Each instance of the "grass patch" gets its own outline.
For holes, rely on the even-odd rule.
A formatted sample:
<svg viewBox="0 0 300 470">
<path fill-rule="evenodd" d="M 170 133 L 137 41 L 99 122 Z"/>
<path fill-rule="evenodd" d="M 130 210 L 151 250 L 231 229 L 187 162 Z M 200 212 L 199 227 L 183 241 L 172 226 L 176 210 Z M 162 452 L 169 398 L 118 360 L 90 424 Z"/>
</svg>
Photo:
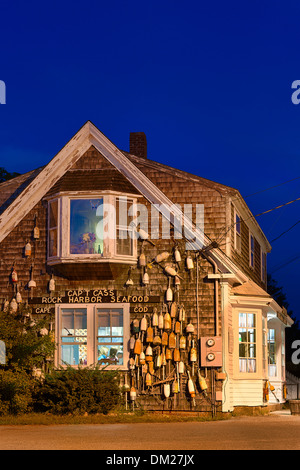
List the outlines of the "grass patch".
<svg viewBox="0 0 300 470">
<path fill-rule="evenodd" d="M 94 424 L 147 423 L 162 423 L 185 422 L 200 422 L 221 420 L 230 419 L 231 415 L 218 415 L 215 417 L 208 415 L 190 415 L 177 413 L 177 414 L 156 413 L 136 411 L 138 412 L 118 412 L 105 415 L 100 414 L 79 416 L 73 415 L 56 415 L 41 413 L 30 413 L 13 416 L 4 416 L 0 417 L 0 425 L 71 425 Z"/>
</svg>

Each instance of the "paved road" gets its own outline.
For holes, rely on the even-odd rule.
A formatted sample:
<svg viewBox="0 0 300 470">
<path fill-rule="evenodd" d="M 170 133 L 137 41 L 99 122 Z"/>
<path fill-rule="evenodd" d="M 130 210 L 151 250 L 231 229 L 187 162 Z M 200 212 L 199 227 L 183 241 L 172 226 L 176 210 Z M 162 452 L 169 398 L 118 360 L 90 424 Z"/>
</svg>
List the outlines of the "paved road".
<svg viewBox="0 0 300 470">
<path fill-rule="evenodd" d="M 251 417 L 239 417 L 224 421 L 179 423 L 150 423 L 93 425 L 13 426 L 0 426 L 0 450 L 6 450 L 163 450 L 237 450 L 241 449 L 260 450 L 290 450 L 295 449 L 300 450 L 300 416 L 293 416 L 289 414 L 275 413 L 267 416 Z"/>
</svg>

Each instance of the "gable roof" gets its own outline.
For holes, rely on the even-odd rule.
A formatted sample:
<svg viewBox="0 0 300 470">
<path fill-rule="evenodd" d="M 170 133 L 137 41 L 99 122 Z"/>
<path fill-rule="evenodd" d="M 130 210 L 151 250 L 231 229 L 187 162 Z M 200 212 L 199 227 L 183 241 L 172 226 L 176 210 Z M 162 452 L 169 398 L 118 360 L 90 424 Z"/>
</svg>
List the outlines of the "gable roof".
<svg viewBox="0 0 300 470">
<path fill-rule="evenodd" d="M 11 232 L 22 219 L 55 185 L 92 145 L 118 171 L 135 190 L 141 194 L 152 204 L 156 204 L 161 214 L 171 222 L 169 210 L 171 206 L 174 211 L 173 215 L 178 223 L 182 224 L 183 216 L 180 208 L 176 208 L 173 203 L 151 180 L 139 167 L 156 164 L 155 165 L 162 169 L 170 168 L 155 162 L 143 161 L 139 158 L 128 154 L 120 150 L 89 121 L 88 121 L 62 149 L 46 166 L 0 185 L 0 189 L 12 192 L 4 204 L 4 209 L 0 215 L 0 242 Z M 241 283 L 247 281 L 247 276 L 222 251 L 216 248 L 210 251 L 210 254 L 223 272 L 234 272 Z M 192 240 L 196 237 L 195 245 L 200 251 L 205 246 L 210 244 L 211 240 L 197 228 L 189 219 L 185 216 L 185 235 Z M 218 183 L 214 183 L 194 175 L 174 169 L 177 173 L 211 185 L 217 190 L 223 193 L 232 193 L 233 189 Z"/>
</svg>

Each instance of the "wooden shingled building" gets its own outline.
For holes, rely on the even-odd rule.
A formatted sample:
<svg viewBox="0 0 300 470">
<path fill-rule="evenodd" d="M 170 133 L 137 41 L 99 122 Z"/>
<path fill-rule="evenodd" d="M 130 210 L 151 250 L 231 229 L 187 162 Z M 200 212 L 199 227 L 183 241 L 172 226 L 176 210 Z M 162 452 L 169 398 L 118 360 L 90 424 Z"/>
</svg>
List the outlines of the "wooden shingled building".
<svg viewBox="0 0 300 470">
<path fill-rule="evenodd" d="M 30 307 L 32 316 L 43 316 L 47 318 L 49 332 L 55 335 L 56 350 L 51 362 L 56 366 L 84 367 L 98 364 L 121 371 L 123 384 L 127 386 L 127 399 L 148 410 L 184 410 L 226 412 L 242 406 L 258 407 L 285 403 L 285 374 L 284 329 L 293 323 L 284 310 L 267 293 L 267 255 L 272 248 L 238 190 L 148 159 L 146 135 L 142 133 L 131 133 L 129 152 L 121 151 L 91 123 L 87 122 L 47 165 L 0 184 L 0 301 L 6 309 L 18 300 Z M 273 393 L 266 393 L 270 386 Z"/>
</svg>

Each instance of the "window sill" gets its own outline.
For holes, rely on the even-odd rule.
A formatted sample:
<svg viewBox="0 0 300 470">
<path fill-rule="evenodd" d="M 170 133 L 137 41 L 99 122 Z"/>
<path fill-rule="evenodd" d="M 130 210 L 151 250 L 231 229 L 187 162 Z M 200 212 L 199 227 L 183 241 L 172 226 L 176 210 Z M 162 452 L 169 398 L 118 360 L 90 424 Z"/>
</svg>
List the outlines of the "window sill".
<svg viewBox="0 0 300 470">
<path fill-rule="evenodd" d="M 51 267 L 53 274 L 61 275 L 70 280 L 114 280 L 121 276 L 125 276 L 128 271 L 128 267 L 137 263 L 137 258 L 133 257 L 108 258 L 93 256 L 92 257 L 70 258 L 64 258 L 48 259 L 47 265 Z"/>
</svg>

